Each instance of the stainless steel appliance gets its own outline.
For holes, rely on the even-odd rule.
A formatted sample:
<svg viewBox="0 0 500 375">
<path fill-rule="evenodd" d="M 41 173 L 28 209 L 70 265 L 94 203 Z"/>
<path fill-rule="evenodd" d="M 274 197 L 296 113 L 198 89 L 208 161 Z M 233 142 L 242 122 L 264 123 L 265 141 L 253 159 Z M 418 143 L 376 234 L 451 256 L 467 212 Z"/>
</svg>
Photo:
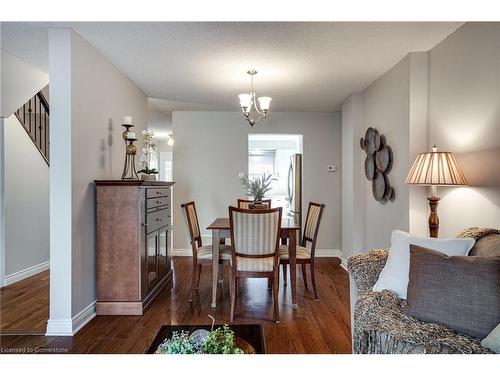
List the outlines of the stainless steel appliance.
<svg viewBox="0 0 500 375">
<path fill-rule="evenodd" d="M 287 215 L 295 218 L 295 221 L 299 223 L 302 227 L 302 154 L 293 154 L 290 159 L 290 163 L 288 173 L 288 210 Z"/>
</svg>

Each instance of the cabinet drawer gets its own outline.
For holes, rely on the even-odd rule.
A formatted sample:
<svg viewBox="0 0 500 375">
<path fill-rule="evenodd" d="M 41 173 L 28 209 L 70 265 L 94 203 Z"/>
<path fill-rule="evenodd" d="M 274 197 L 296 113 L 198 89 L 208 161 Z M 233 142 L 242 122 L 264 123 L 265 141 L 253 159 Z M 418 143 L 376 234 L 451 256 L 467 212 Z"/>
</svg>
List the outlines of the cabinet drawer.
<svg viewBox="0 0 500 375">
<path fill-rule="evenodd" d="M 167 206 L 168 208 L 169 198 L 168 196 L 166 197 L 150 198 L 146 200 L 146 209 L 150 209 L 163 206 Z"/>
<path fill-rule="evenodd" d="M 150 188 L 146 189 L 146 198 L 166 197 L 170 196 L 169 195 L 169 189 L 167 188 Z"/>
<path fill-rule="evenodd" d="M 153 212 L 146 215 L 146 233 L 150 233 L 160 228 L 169 224 L 168 210 L 166 209 L 165 209 Z"/>
</svg>

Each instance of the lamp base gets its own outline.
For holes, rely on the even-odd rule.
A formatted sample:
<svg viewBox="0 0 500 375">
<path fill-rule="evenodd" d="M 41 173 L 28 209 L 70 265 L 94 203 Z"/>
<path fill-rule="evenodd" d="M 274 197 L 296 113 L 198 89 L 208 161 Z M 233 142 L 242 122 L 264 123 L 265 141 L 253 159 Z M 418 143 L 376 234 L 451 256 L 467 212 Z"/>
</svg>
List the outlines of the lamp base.
<svg viewBox="0 0 500 375">
<path fill-rule="evenodd" d="M 436 238 L 438 237 L 439 227 L 439 218 L 437 212 L 437 207 L 439 203 L 440 198 L 435 196 L 433 197 L 429 197 L 427 198 L 429 202 L 430 208 L 430 213 L 428 221 L 429 225 L 429 233 L 431 238 Z"/>
</svg>

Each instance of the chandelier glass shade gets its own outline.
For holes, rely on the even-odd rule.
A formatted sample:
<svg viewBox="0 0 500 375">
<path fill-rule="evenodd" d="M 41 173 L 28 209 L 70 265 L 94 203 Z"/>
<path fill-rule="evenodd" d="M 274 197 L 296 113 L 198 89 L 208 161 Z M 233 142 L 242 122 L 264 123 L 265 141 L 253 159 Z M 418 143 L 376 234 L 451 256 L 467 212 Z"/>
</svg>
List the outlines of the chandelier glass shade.
<svg viewBox="0 0 500 375">
<path fill-rule="evenodd" d="M 247 120 L 252 127 L 263 119 L 267 117 L 267 113 L 270 107 L 271 97 L 256 97 L 256 95 L 253 84 L 254 75 L 258 74 L 256 70 L 250 70 L 247 72 L 251 77 L 251 84 L 250 93 L 245 93 L 238 95 L 240 102 L 240 106 L 245 119 Z M 252 106 L 259 116 L 256 120 L 251 114 Z"/>
</svg>

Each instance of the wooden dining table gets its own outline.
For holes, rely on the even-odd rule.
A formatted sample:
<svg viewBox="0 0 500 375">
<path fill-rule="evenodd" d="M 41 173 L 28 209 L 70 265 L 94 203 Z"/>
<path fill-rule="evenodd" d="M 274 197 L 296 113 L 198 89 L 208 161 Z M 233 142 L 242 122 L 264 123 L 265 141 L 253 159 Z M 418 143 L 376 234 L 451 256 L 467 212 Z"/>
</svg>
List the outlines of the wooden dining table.
<svg viewBox="0 0 500 375">
<path fill-rule="evenodd" d="M 216 308 L 217 300 L 218 276 L 219 264 L 219 255 L 221 239 L 230 238 L 230 222 L 229 218 L 216 218 L 206 229 L 212 231 L 212 254 L 213 266 L 212 289 L 212 301 L 211 306 Z M 292 297 L 292 307 L 297 308 L 296 293 L 296 259 L 297 233 L 301 229 L 299 224 L 292 218 L 283 218 L 281 224 L 280 239 L 284 240 L 288 239 L 290 267 L 290 273 Z"/>
</svg>

